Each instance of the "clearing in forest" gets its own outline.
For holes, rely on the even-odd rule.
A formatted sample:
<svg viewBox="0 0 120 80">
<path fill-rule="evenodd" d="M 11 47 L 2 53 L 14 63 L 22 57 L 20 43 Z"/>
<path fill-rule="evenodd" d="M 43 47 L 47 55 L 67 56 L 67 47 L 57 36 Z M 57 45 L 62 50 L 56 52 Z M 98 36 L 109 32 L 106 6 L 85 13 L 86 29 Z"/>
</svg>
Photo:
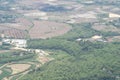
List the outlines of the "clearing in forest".
<svg viewBox="0 0 120 80">
<path fill-rule="evenodd" d="M 29 69 L 31 66 L 30 64 L 11 64 L 6 67 L 10 67 L 12 69 L 12 73 L 13 75 L 18 73 L 23 72 Z"/>
</svg>

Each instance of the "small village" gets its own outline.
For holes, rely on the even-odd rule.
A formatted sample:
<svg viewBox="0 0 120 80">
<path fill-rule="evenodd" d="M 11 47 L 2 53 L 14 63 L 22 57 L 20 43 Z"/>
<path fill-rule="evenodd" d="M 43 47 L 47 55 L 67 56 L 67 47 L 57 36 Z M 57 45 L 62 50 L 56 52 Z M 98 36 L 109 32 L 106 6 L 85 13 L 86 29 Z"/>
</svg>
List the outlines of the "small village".
<svg viewBox="0 0 120 80">
<path fill-rule="evenodd" d="M 2 38 L 0 42 L 0 45 L 5 45 L 3 44 L 11 45 L 11 48 L 10 49 L 18 50 L 30 52 L 39 54 L 39 56 L 41 56 L 50 55 L 44 51 L 40 49 L 28 49 L 27 46 L 27 40 L 25 39 L 16 39 L 4 38 L 2 33 L 1 39 Z"/>
<path fill-rule="evenodd" d="M 95 35 L 90 38 L 79 38 L 75 40 L 79 42 L 80 41 L 85 41 L 96 42 L 96 41 L 99 42 L 103 42 L 104 43 L 109 42 L 107 40 L 103 38 L 104 37 L 99 35 Z"/>
<path fill-rule="evenodd" d="M 5 44 L 11 45 L 15 47 L 23 48 L 27 47 L 27 40 L 25 39 L 19 39 L 9 38 L 5 38 L 7 37 L 3 34 L 1 34 L 0 37 L 1 38 L 0 45 Z"/>
</svg>

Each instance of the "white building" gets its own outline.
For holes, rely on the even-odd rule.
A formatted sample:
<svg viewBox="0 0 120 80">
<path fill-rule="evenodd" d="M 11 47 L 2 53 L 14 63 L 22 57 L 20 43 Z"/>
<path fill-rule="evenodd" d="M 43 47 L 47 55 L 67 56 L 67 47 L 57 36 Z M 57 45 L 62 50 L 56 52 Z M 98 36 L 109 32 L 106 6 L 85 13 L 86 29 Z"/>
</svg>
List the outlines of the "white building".
<svg viewBox="0 0 120 80">
<path fill-rule="evenodd" d="M 12 39 L 11 44 L 17 47 L 22 48 L 23 47 L 27 47 L 27 40 L 21 39 Z"/>
<path fill-rule="evenodd" d="M 34 17 L 47 16 L 47 13 L 45 12 L 35 12 L 33 13 L 27 13 L 23 15 L 25 16 L 29 16 Z"/>
<path fill-rule="evenodd" d="M 27 40 L 23 39 L 3 39 L 3 42 L 9 44 L 16 46 L 14 47 L 22 48 L 27 47 Z"/>
<path fill-rule="evenodd" d="M 10 44 L 11 43 L 11 39 L 3 39 L 2 42 L 8 44 Z"/>
<path fill-rule="evenodd" d="M 97 39 L 101 39 L 102 37 L 103 36 L 96 35 L 92 37 L 92 39 L 97 40 Z"/>
</svg>

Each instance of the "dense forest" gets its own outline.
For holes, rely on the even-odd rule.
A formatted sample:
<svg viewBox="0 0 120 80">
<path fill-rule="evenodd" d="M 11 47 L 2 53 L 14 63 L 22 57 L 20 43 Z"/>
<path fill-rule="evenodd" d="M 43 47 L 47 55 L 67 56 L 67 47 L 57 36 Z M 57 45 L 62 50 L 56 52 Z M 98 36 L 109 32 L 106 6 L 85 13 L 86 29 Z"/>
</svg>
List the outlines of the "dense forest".
<svg viewBox="0 0 120 80">
<path fill-rule="evenodd" d="M 82 32 L 80 34 L 79 30 L 82 30 L 77 28 L 78 32 L 76 31 L 71 31 L 63 36 L 45 40 L 29 40 L 28 43 L 28 48 L 38 48 L 46 50 L 50 50 L 54 53 L 51 56 L 55 58 L 55 60 L 48 63 L 47 63 L 41 67 L 36 70 L 31 71 L 31 72 L 21 79 L 22 80 L 62 80 L 119 80 L 120 70 L 120 61 L 119 57 L 120 53 L 120 43 L 118 42 L 108 43 L 98 42 L 84 41 L 76 42 L 75 39 L 76 37 L 80 37 L 80 36 L 84 38 L 95 34 L 94 30 L 86 31 L 89 35 L 82 36 L 82 34 L 87 34 Z M 86 30 L 91 29 L 90 26 L 89 25 L 85 26 L 90 28 Z M 78 28 L 78 25 L 74 26 L 73 30 L 74 28 L 75 30 L 77 26 Z M 75 33 L 74 36 L 68 34 L 73 34 L 73 32 Z M 76 34 L 79 33 L 80 35 Z"/>
</svg>

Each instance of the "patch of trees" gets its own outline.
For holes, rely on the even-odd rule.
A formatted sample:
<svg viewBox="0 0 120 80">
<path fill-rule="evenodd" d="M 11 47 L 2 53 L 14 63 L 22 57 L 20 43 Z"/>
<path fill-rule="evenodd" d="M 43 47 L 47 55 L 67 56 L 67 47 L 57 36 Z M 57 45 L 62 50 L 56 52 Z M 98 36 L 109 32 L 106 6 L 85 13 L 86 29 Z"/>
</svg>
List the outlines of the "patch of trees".
<svg viewBox="0 0 120 80">
<path fill-rule="evenodd" d="M 47 4 L 48 5 L 44 5 L 43 8 L 39 9 L 46 12 L 62 12 L 70 10 L 65 8 L 62 6 L 55 5 L 57 6 L 55 6 Z"/>
<path fill-rule="evenodd" d="M 110 24 L 118 28 L 120 28 L 120 18 L 109 22 Z"/>
<path fill-rule="evenodd" d="M 0 44 L 0 50 L 9 50 L 11 46 L 12 45 L 7 44 L 3 44 L 3 42 L 1 46 Z"/>
<path fill-rule="evenodd" d="M 90 38 L 92 36 L 96 35 L 100 35 L 101 33 L 102 32 L 92 29 L 92 23 L 83 23 L 81 24 L 72 24 L 72 28 L 73 27 L 71 31 L 70 31 L 66 34 L 56 38 L 60 39 L 58 38 L 62 39 L 66 39 L 70 41 L 74 41 L 79 38 Z"/>
<path fill-rule="evenodd" d="M 111 44 L 102 45 L 105 47 L 101 47 L 99 49 L 95 49 L 91 52 L 92 51 L 85 52 L 88 54 L 81 54 L 76 56 L 80 58 L 77 58 L 73 56 L 69 56 L 61 58 L 63 59 L 55 60 L 53 61 L 48 63 L 41 67 L 36 71 L 33 71 L 28 74 L 21 79 L 22 80 L 34 80 L 53 80 L 116 80 L 118 75 L 120 75 L 119 71 L 120 71 L 119 57 L 119 53 L 120 49 L 119 50 L 120 45 L 111 43 Z M 88 43 L 87 41 L 86 45 Z M 90 42 L 89 44 L 91 44 Z"/>
<path fill-rule="evenodd" d="M 120 73 L 120 63 L 119 65 L 120 59 L 119 60 L 120 50 L 120 45 L 117 43 L 111 43 L 93 42 L 87 41 L 75 42 L 74 38 L 77 37 L 78 37 L 82 36 L 83 38 L 87 36 L 86 35 L 90 36 L 96 34 L 96 33 L 98 34 L 100 32 L 95 31 L 90 27 L 93 25 L 89 24 L 76 24 L 73 26 L 73 30 L 70 31 L 71 34 L 67 34 L 67 35 L 50 39 L 44 40 L 29 40 L 28 43 L 28 48 L 33 48 L 48 49 L 56 51 L 56 55 L 59 55 L 60 57 L 59 59 L 55 59 L 55 60 L 48 63 L 39 68 L 38 69 L 31 72 L 30 72 L 20 80 L 56 80 L 115 80 L 119 77 Z M 58 53 L 57 50 L 61 50 L 62 51 Z M 75 37 L 72 34 L 75 33 Z M 67 56 L 62 56 L 64 54 Z M 104 34 L 106 34 L 105 32 Z M 112 33 L 111 34 L 112 36 Z"/>
<path fill-rule="evenodd" d="M 84 38 L 82 39 L 87 38 L 89 38 L 95 35 L 102 35 L 103 37 L 112 36 L 116 36 L 120 35 L 120 33 L 116 32 L 109 31 L 107 32 L 103 31 L 99 31 L 95 30 L 92 28 L 93 24 L 91 23 L 84 23 L 80 24 L 74 24 L 72 25 L 73 29 L 66 34 L 63 35 L 55 38 L 60 39 L 64 39 L 70 41 L 74 41 L 79 38 Z"/>
<path fill-rule="evenodd" d="M 102 35 L 106 37 L 109 36 L 119 36 L 120 34 L 120 33 L 116 32 L 109 31 L 107 32 L 101 32 Z"/>
<path fill-rule="evenodd" d="M 104 5 L 112 5 L 119 6 L 120 5 L 120 1 L 118 0 L 108 0 L 110 1 L 106 0 L 94 0 L 97 4 Z"/>
<path fill-rule="evenodd" d="M 41 49 L 51 49 L 62 50 L 66 52 L 71 55 L 74 55 L 75 57 L 75 55 L 80 53 L 81 48 L 77 43 L 64 40 L 58 39 L 50 39 L 46 40 L 32 40 L 28 41 L 28 48 L 38 49 L 36 48 Z"/>
<path fill-rule="evenodd" d="M 0 23 L 9 23 L 14 22 L 17 16 L 8 14 L 0 14 Z"/>
<path fill-rule="evenodd" d="M 9 10 L 10 6 L 0 5 L 0 10 L 7 11 Z"/>
<path fill-rule="evenodd" d="M 0 63 L 2 64 L 12 62 L 17 62 L 17 61 L 29 59 L 34 57 L 35 55 L 36 54 L 27 53 L 26 51 L 27 55 L 21 55 L 20 56 L 21 52 L 10 52 L 8 53 L 0 54 Z M 16 56 L 17 55 L 14 53 L 20 54 Z"/>
<path fill-rule="evenodd" d="M 109 14 L 107 13 L 100 13 L 102 14 L 97 14 L 97 17 L 100 18 L 108 18 L 109 16 Z"/>
<path fill-rule="evenodd" d="M 80 41 L 79 44 L 82 48 L 81 48 L 84 54 L 84 52 L 87 52 L 92 51 L 97 49 L 101 49 L 105 47 L 104 46 L 107 44 L 105 43 L 97 42 L 85 41 Z"/>
<path fill-rule="evenodd" d="M 11 5 L 15 3 L 15 0 L 0 0 L 0 10 L 6 11 L 10 11 Z"/>
</svg>

